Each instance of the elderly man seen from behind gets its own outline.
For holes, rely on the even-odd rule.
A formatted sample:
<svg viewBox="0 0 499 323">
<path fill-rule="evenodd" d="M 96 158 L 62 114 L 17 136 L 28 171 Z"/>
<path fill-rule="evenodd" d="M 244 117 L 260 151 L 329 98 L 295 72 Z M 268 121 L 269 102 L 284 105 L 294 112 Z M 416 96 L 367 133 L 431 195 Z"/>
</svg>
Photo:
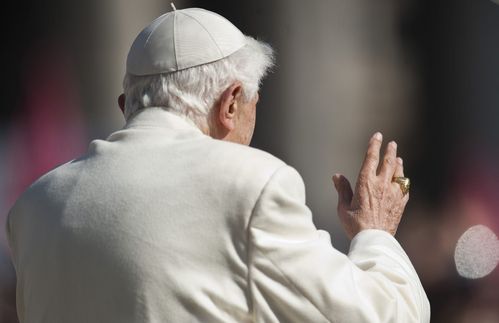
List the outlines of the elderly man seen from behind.
<svg viewBox="0 0 499 323">
<path fill-rule="evenodd" d="M 104 140 L 94 140 L 85 155 L 53 170 L 39 179 L 19 198 L 8 217 L 7 229 L 18 281 L 17 288 L 18 313 L 21 322 L 104 322 L 108 323 L 187 322 L 429 322 L 429 303 L 413 266 L 394 236 L 408 199 L 407 187 L 392 180 L 404 177 L 402 161 L 397 155 L 395 142 L 388 144 L 384 156 L 380 159 L 381 133 L 372 136 L 354 191 L 345 177 L 336 174 L 333 179 L 339 194 L 338 212 L 345 231 L 352 240 L 348 256 L 341 253 L 331 245 L 329 234 L 314 227 L 311 213 L 305 202 L 304 184 L 296 170 L 268 153 L 248 147 L 253 133 L 260 81 L 273 63 L 272 51 L 269 46 L 243 34 L 225 18 L 206 10 L 192 8 L 170 12 L 156 19 L 138 35 L 129 52 L 123 93 L 118 100 L 127 124 Z"/>
</svg>

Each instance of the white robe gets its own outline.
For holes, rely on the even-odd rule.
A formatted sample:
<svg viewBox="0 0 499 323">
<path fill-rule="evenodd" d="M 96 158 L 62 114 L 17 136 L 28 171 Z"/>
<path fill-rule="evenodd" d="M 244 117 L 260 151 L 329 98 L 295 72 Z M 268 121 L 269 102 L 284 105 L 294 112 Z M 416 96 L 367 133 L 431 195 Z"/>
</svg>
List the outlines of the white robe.
<svg viewBox="0 0 499 323">
<path fill-rule="evenodd" d="M 352 241 L 348 256 L 334 249 L 326 232 L 316 229 L 312 221 L 312 214 L 306 205 L 303 180 L 295 170 L 268 153 L 241 145 L 212 139 L 182 118 L 158 108 L 149 108 L 138 114 L 121 130 L 114 133 L 106 140 L 93 140 L 86 155 L 60 166 L 37 180 L 19 199 L 9 214 L 7 230 L 17 276 L 17 295 L 18 313 L 22 323 L 227 322 L 429 322 L 430 312 L 429 302 L 411 262 L 397 241 L 387 232 L 376 230 L 361 231 Z"/>
</svg>

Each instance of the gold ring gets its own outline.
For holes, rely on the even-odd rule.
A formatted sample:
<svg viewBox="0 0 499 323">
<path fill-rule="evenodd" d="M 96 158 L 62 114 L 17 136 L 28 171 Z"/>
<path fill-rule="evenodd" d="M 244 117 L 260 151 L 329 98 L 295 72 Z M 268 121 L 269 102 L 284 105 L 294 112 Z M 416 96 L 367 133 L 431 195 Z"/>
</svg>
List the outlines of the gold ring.
<svg viewBox="0 0 499 323">
<path fill-rule="evenodd" d="M 401 190 L 404 196 L 409 192 L 410 184 L 410 179 L 406 177 L 394 177 L 392 181 L 398 184 L 399 184 Z"/>
</svg>

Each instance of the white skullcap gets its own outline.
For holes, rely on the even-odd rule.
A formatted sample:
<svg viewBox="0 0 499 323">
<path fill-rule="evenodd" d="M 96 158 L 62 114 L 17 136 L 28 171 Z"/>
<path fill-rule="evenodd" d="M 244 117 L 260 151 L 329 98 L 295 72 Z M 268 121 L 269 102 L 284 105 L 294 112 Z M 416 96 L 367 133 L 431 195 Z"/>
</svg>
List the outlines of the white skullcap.
<svg viewBox="0 0 499 323">
<path fill-rule="evenodd" d="M 174 10 L 156 18 L 153 22 L 140 32 L 133 43 L 127 57 L 127 73 L 138 76 L 172 72 L 216 61 L 226 57 L 243 47 L 246 43 L 245 38 L 241 31 L 225 18 L 213 12 L 198 8 L 188 8 L 180 10 Z"/>
</svg>

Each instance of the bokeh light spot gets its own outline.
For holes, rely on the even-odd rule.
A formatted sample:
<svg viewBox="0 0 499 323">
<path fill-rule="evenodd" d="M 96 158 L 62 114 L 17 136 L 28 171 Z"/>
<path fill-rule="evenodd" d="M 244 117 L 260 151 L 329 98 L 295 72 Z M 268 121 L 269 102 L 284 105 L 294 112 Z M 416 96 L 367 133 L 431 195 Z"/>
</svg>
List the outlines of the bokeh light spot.
<svg viewBox="0 0 499 323">
<path fill-rule="evenodd" d="M 483 225 L 477 225 L 472 227 L 471 227 L 462 234 L 457 243 L 455 250 L 454 258 L 457 270 L 460 276 L 470 279 L 474 279 L 481 278 L 491 273 L 496 267 L 499 261 L 499 240 L 492 230 Z"/>
</svg>

